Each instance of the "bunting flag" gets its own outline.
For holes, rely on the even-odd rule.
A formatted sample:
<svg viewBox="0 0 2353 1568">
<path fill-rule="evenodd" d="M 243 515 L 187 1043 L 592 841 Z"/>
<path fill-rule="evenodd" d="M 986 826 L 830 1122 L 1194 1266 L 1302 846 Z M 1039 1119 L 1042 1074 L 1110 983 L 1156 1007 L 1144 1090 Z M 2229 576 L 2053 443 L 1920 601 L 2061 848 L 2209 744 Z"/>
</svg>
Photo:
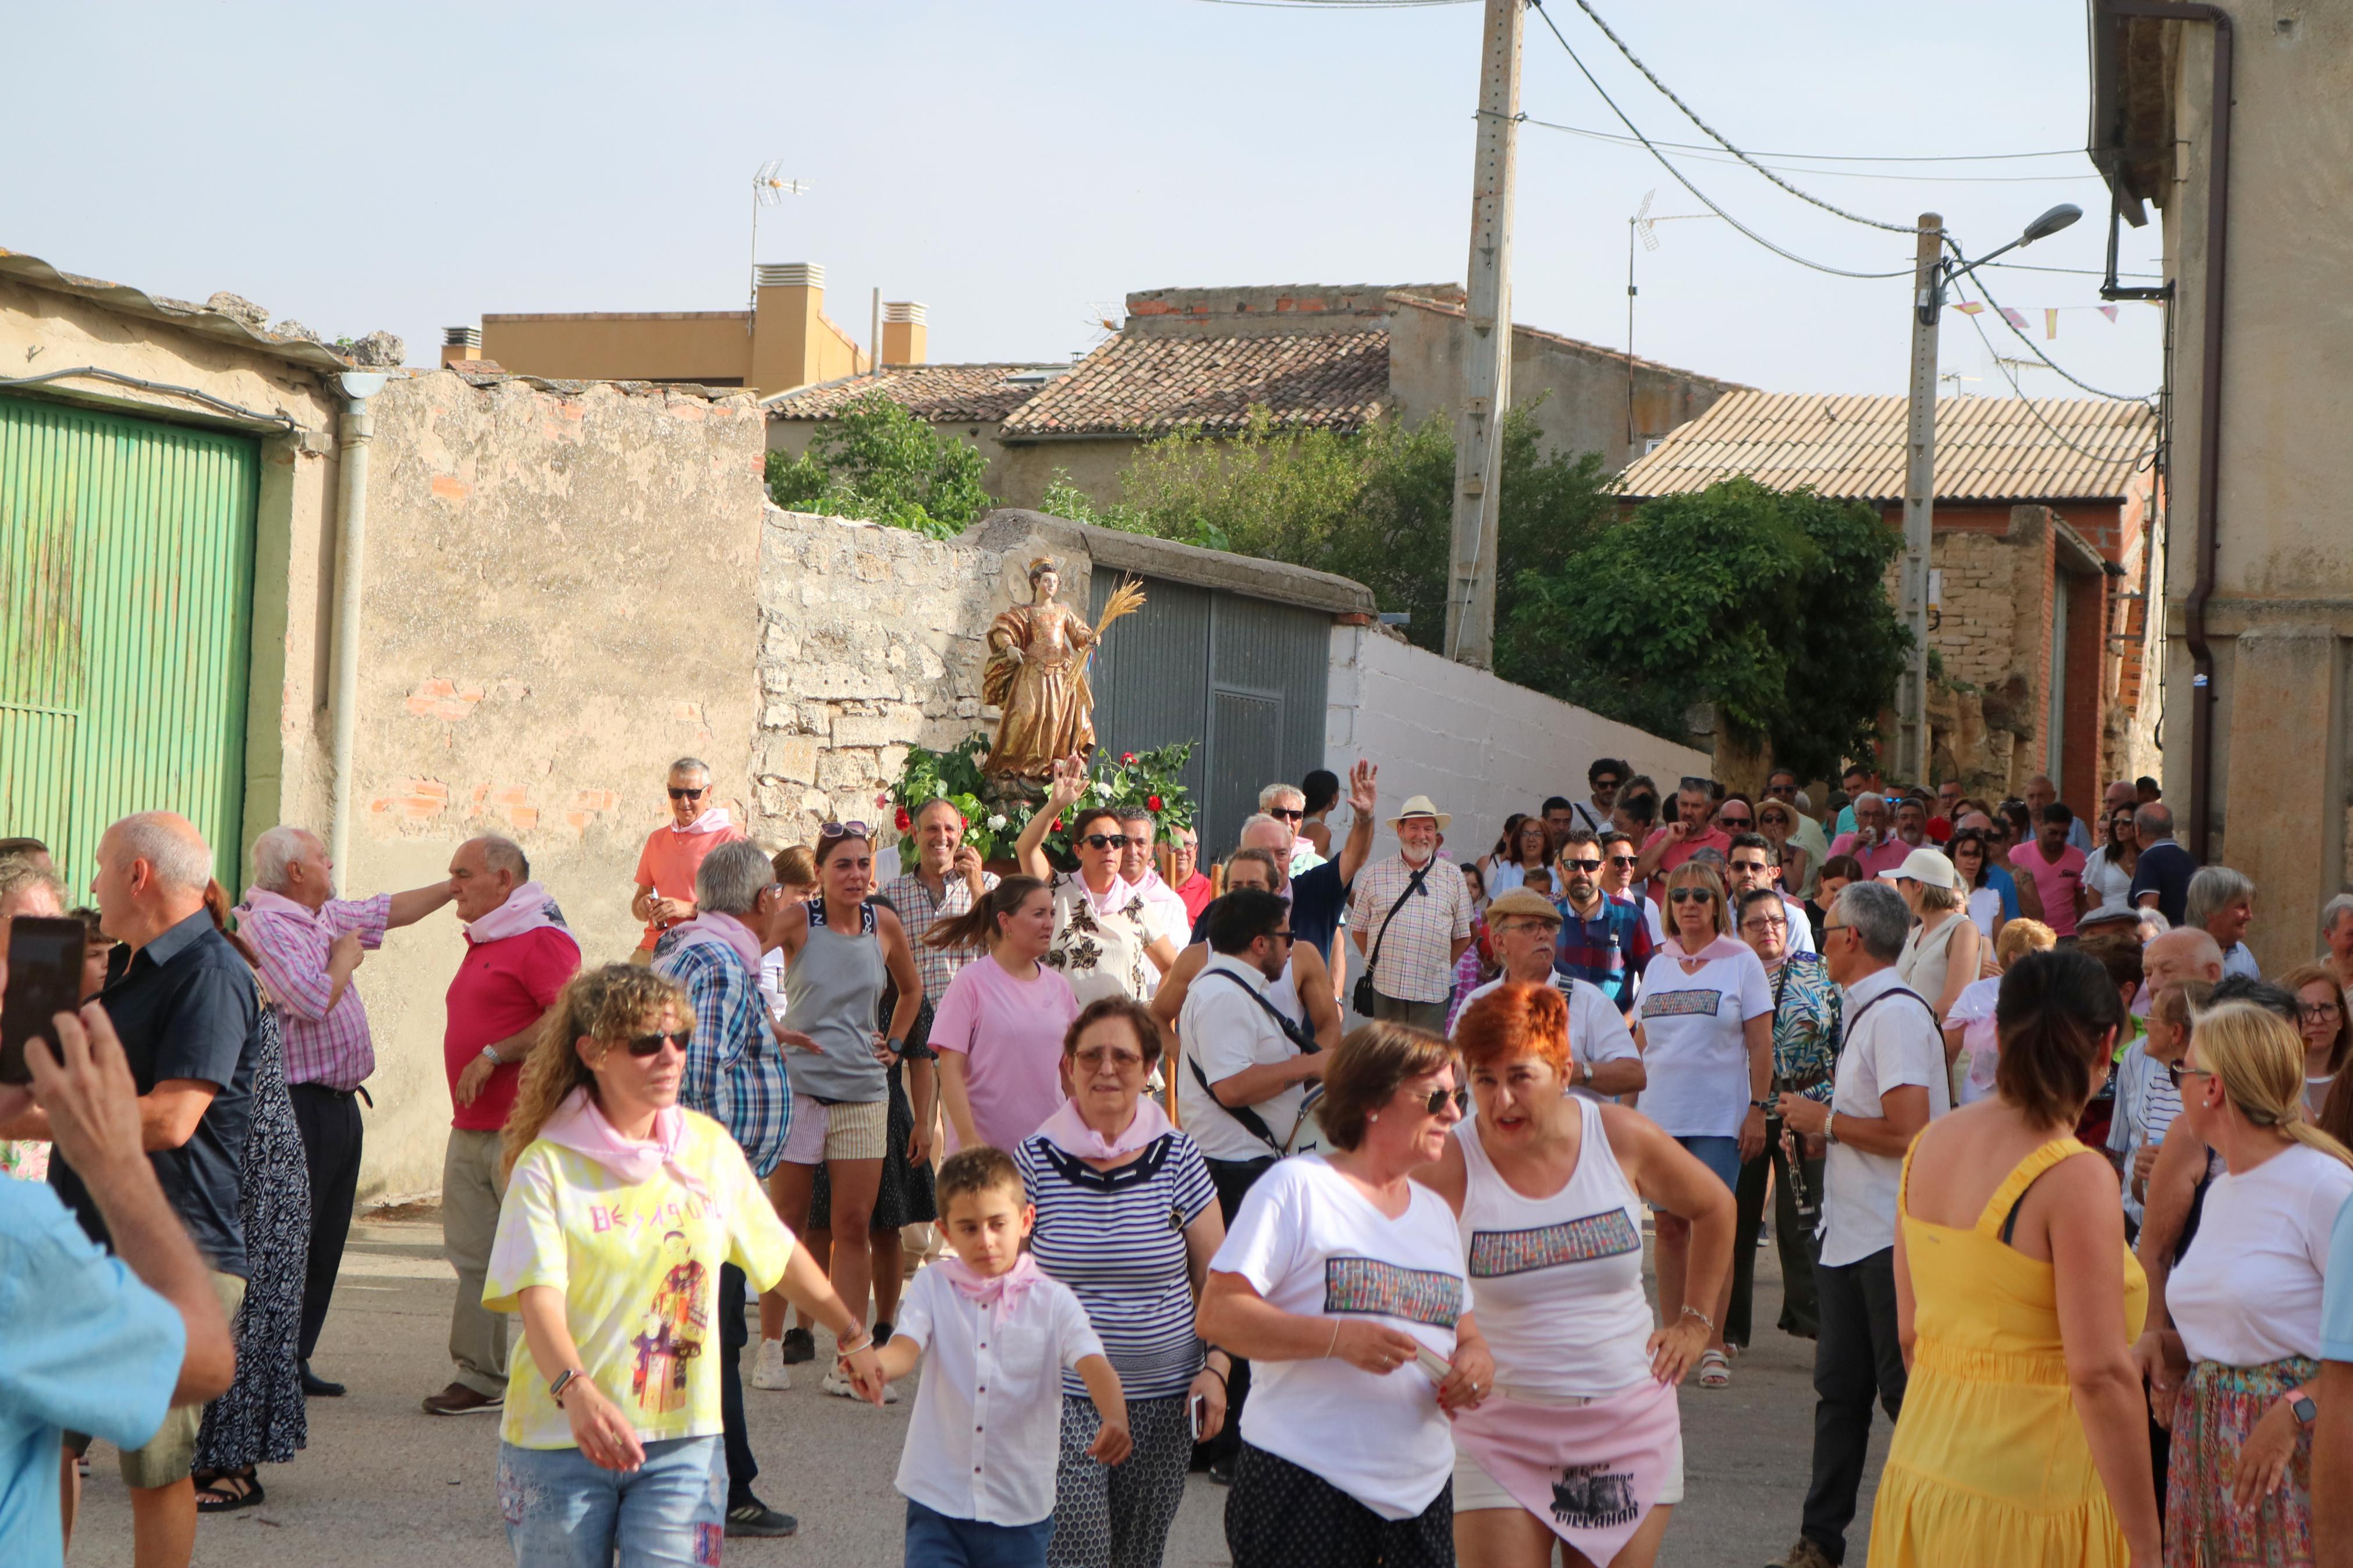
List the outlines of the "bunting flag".
<svg viewBox="0 0 2353 1568">
<path fill-rule="evenodd" d="M 2015 308 L 2002 307 L 2000 310 L 2001 315 L 2012 327 L 2022 332 L 2028 329 L 2028 321 L 2022 311 Z"/>
<path fill-rule="evenodd" d="M 2112 323 L 2117 320 L 2119 310 L 2116 305 L 2111 304 L 2095 307 Z"/>
<path fill-rule="evenodd" d="M 2056 340 L 2059 311 L 2055 309 L 2045 308 L 2046 340 Z"/>
<path fill-rule="evenodd" d="M 1959 302 L 1956 308 L 1965 314 L 1974 315 L 1984 310 L 1986 307 L 1980 302 L 1973 300 Z"/>
</svg>

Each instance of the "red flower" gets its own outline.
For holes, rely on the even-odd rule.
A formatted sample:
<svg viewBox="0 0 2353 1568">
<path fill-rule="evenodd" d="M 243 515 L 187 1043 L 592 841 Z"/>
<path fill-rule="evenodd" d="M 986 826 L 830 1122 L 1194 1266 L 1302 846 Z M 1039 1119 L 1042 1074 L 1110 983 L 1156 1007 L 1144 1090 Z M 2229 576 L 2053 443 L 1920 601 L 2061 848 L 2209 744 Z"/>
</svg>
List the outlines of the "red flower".
<svg viewBox="0 0 2353 1568">
<path fill-rule="evenodd" d="M 913 824 L 910 814 L 903 805 L 896 810 L 894 816 L 895 826 L 902 833 L 908 831 Z"/>
<path fill-rule="evenodd" d="M 1124 764 L 1134 764 L 1137 760 L 1136 754 L 1131 752 L 1123 754 L 1122 761 Z"/>
<path fill-rule="evenodd" d="M 1156 814 L 1164 809 L 1163 798 L 1155 794 L 1147 797 L 1145 804 L 1148 810 Z"/>
<path fill-rule="evenodd" d="M 1062 819 L 1059 816 L 1050 823 L 1050 831 L 1054 832 L 1062 831 L 1063 826 Z"/>
</svg>

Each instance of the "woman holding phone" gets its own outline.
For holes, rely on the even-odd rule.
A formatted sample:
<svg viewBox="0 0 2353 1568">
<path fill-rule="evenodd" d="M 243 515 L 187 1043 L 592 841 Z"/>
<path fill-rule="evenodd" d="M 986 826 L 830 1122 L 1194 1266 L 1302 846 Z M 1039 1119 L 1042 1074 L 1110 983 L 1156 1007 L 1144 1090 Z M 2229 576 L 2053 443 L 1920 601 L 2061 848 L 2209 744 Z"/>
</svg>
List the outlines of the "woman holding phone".
<svg viewBox="0 0 2353 1568">
<path fill-rule="evenodd" d="M 1076 1293 L 1124 1390 L 1134 1447 L 1125 1462 L 1108 1468 L 1089 1457 L 1102 1421 L 1075 1374 L 1065 1372 L 1054 1531 L 1046 1557 L 1050 1568 L 1155 1568 L 1180 1501 L 1194 1442 L 1213 1436 L 1224 1424 L 1231 1357 L 1213 1347 L 1205 1353 L 1194 1331 L 1195 1301 L 1224 1232 L 1214 1185 L 1200 1151 L 1143 1090 L 1163 1048 L 1158 1027 L 1144 1005 L 1122 995 L 1092 1002 L 1070 1026 L 1063 1044 L 1063 1069 L 1072 1094 L 1014 1153 L 1036 1215 L 1030 1247 L 1040 1269 Z"/>
</svg>

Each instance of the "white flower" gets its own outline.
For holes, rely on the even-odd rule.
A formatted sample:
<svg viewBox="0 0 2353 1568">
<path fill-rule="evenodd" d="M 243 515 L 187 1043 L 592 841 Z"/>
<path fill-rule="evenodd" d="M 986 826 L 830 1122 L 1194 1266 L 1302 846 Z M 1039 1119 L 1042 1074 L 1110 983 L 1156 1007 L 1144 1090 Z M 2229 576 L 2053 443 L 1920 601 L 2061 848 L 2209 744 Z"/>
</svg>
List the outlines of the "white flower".
<svg viewBox="0 0 2353 1568">
<path fill-rule="evenodd" d="M 1096 781 L 1092 787 L 1099 799 L 1108 799 L 1115 793 L 1113 784 L 1108 781 Z"/>
<path fill-rule="evenodd" d="M 987 818 L 986 826 L 991 833 L 1002 831 L 1008 825 L 1008 818 L 1001 814 L 993 814 Z"/>
</svg>

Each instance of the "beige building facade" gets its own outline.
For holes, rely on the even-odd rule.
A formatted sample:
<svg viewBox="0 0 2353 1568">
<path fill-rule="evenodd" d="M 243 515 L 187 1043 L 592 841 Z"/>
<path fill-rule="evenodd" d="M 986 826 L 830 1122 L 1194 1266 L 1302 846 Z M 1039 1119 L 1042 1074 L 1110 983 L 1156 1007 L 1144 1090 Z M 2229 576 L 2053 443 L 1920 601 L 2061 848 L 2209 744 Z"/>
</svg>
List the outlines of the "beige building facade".
<svg viewBox="0 0 2353 1568">
<path fill-rule="evenodd" d="M 2170 320 L 2168 482 L 2177 501 L 2164 585 L 2166 789 L 2186 844 L 2204 860 L 2240 868 L 2259 887 L 2250 945 L 2274 969 L 2316 952 L 2319 907 L 2352 884 L 2353 716 L 2353 535 L 2342 518 L 2353 475 L 2343 416 L 2353 363 L 2353 317 L 2336 304 L 2353 251 L 2335 216 L 2353 207 L 2353 10 L 2242 1 L 2168 5 L 2092 0 L 2090 154 L 2107 178 L 2123 222 L 2159 221 Z"/>
</svg>

